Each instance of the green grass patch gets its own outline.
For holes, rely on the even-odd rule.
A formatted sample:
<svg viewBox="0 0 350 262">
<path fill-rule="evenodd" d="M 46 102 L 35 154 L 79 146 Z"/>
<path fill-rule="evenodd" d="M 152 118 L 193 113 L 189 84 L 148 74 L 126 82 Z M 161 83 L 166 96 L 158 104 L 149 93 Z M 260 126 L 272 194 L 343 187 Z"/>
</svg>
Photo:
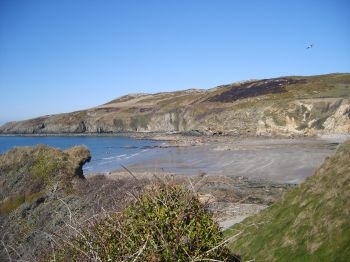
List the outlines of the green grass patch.
<svg viewBox="0 0 350 262">
<path fill-rule="evenodd" d="M 329 98 L 327 97 L 334 98 L 346 98 L 350 97 L 350 84 L 346 84 L 341 83 L 330 86 L 328 89 L 318 93 L 319 94 L 314 95 L 314 97 L 325 98 Z"/>
<path fill-rule="evenodd" d="M 38 156 L 36 158 L 33 164 L 30 168 L 29 170 L 32 175 L 46 183 L 47 183 L 51 180 L 51 176 L 61 168 L 60 162 L 48 155 L 44 152 L 40 152 Z"/>
<path fill-rule="evenodd" d="M 11 196 L 4 199 L 0 204 L 0 215 L 5 214 L 7 214 L 14 210 L 19 206 L 25 202 L 25 196 L 21 194 L 19 195 L 16 194 L 16 195 Z"/>
</svg>

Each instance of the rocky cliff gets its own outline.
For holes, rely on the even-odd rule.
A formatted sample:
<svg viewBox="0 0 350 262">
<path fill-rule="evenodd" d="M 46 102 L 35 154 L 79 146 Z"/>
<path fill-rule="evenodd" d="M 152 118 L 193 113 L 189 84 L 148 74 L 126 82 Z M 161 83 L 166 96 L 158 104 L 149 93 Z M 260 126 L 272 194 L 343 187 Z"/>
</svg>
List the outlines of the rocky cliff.
<svg viewBox="0 0 350 262">
<path fill-rule="evenodd" d="M 63 114 L 44 116 L 24 121 L 6 123 L 0 127 L 0 134 L 41 134 L 64 133 L 107 133 L 130 132 L 184 132 L 194 130 L 199 130 L 201 134 L 262 135 L 268 136 L 275 135 L 306 135 L 344 133 L 350 133 L 350 74 L 330 74 L 326 75 L 303 77 L 283 77 L 271 79 L 253 80 L 221 86 L 207 90 L 190 90 L 167 93 L 149 94 L 137 94 L 124 96 L 97 107 L 86 110 Z"/>
</svg>

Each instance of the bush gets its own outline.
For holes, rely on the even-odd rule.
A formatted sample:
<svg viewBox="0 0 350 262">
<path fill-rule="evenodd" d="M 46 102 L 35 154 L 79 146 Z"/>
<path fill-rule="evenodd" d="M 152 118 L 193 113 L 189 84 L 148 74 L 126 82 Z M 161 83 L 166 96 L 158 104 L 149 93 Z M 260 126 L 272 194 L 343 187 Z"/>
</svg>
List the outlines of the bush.
<svg viewBox="0 0 350 262">
<path fill-rule="evenodd" d="M 140 128 L 147 129 L 148 124 L 149 120 L 149 116 L 145 115 L 137 115 L 139 116 L 132 117 L 130 121 L 130 128 L 134 131 L 138 131 Z"/>
<path fill-rule="evenodd" d="M 80 261 L 210 261 L 235 261 L 227 249 L 218 225 L 193 193 L 181 186 L 164 184 L 160 186 L 153 186 L 147 190 L 139 197 L 135 197 L 135 203 L 130 206 L 120 213 L 107 216 L 103 219 L 94 223 L 89 228 L 78 233 L 77 237 L 67 243 L 63 249 L 55 254 L 55 259 L 63 261 L 69 260 Z"/>
</svg>

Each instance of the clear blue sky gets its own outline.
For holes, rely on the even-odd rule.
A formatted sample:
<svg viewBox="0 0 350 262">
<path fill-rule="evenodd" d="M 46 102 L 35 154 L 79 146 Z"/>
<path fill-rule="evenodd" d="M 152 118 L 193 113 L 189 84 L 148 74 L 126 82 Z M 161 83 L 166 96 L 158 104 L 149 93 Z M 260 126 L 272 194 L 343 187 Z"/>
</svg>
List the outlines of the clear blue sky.
<svg viewBox="0 0 350 262">
<path fill-rule="evenodd" d="M 96 1 L 82 0 L 0 0 L 0 123 L 11 120 L 19 120 L 43 115 L 67 112 L 88 108 L 102 104 L 122 95 L 139 92 L 150 93 L 196 88 L 209 88 L 242 80 L 293 75 L 310 75 L 337 72 L 350 72 L 350 0 L 295 0 L 291 1 L 273 0 L 134 0 Z M 315 44 L 313 48 L 305 49 L 311 43 Z"/>
</svg>

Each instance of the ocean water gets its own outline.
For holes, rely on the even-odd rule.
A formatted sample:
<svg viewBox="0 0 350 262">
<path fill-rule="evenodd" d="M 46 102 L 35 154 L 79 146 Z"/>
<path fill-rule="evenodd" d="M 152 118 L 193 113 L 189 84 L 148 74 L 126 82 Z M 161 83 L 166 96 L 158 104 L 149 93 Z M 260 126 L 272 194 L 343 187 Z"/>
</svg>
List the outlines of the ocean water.
<svg viewBox="0 0 350 262">
<path fill-rule="evenodd" d="M 121 168 L 121 165 L 127 166 L 151 159 L 156 150 L 163 142 L 158 141 L 133 139 L 128 137 L 106 136 L 0 136 L 0 154 L 3 153 L 16 146 L 34 146 L 40 144 L 44 144 L 59 149 L 64 150 L 77 145 L 84 145 L 88 147 L 91 153 L 92 158 L 90 162 L 85 164 L 83 168 L 85 174 L 103 172 L 107 172 Z"/>
</svg>

